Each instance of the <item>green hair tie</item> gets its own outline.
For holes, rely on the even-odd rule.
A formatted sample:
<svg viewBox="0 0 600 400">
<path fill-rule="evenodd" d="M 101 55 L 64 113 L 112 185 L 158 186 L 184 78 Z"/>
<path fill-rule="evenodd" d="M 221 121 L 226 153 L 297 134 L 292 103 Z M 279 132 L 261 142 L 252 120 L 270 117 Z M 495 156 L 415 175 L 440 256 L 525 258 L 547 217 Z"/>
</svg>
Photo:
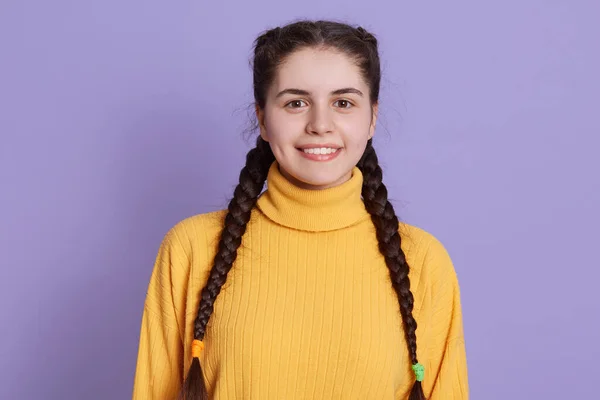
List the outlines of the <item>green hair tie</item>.
<svg viewBox="0 0 600 400">
<path fill-rule="evenodd" d="M 417 381 L 422 382 L 424 378 L 425 370 L 424 366 L 420 363 L 417 363 L 412 365 L 412 370 L 414 371 L 416 378 Z"/>
</svg>

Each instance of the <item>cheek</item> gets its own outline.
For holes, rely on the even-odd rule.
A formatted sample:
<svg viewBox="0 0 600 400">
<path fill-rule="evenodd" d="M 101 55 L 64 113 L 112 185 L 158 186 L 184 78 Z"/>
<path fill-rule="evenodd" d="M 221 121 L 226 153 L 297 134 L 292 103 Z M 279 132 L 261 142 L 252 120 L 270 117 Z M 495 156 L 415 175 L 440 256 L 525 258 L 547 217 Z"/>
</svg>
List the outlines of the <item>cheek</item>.
<svg viewBox="0 0 600 400">
<path fill-rule="evenodd" d="M 274 112 L 266 118 L 265 123 L 266 131 L 270 142 L 275 145 L 280 144 L 282 145 L 293 141 L 297 138 L 299 131 L 302 127 L 302 124 L 298 118 L 292 118 L 288 115 L 286 115 L 282 112 Z"/>
<path fill-rule="evenodd" d="M 347 118 L 342 120 L 338 126 L 340 130 L 343 134 L 345 139 L 348 143 L 347 144 L 355 148 L 359 148 L 368 140 L 370 132 L 370 120 L 366 120 L 363 116 L 358 116 L 355 118 Z"/>
</svg>

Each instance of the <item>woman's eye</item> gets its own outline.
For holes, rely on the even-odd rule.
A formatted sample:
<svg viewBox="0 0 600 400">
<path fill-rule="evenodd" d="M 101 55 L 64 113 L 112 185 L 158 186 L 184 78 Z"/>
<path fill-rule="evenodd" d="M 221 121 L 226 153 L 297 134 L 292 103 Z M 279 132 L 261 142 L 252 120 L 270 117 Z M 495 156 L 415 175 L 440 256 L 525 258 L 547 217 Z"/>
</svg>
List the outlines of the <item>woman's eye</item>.
<svg viewBox="0 0 600 400">
<path fill-rule="evenodd" d="M 303 106 L 301 105 L 305 102 L 302 100 L 294 100 L 287 104 L 287 107 L 294 108 L 298 108 Z"/>
<path fill-rule="evenodd" d="M 335 102 L 342 108 L 346 108 L 344 109 L 351 108 L 353 106 L 351 102 L 347 100 L 339 100 Z"/>
</svg>

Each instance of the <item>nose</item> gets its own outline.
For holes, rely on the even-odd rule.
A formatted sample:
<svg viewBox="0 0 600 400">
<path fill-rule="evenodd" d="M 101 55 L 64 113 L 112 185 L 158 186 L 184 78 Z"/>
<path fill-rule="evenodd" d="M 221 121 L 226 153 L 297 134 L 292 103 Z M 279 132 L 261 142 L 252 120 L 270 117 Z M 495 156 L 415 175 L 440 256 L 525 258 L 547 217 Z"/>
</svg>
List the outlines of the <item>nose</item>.
<svg viewBox="0 0 600 400">
<path fill-rule="evenodd" d="M 332 111 L 326 106 L 318 106 L 316 105 L 311 108 L 306 128 L 306 132 L 313 135 L 321 135 L 333 132 L 334 127 Z"/>
</svg>

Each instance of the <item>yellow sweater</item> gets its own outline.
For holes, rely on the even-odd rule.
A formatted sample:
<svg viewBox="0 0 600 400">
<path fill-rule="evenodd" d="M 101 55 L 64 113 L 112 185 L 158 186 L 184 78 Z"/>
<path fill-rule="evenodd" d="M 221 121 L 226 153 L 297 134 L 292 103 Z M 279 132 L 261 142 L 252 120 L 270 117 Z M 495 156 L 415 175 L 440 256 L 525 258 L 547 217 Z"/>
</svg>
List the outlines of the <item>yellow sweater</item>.
<svg viewBox="0 0 600 400">
<path fill-rule="evenodd" d="M 362 174 L 356 167 L 350 180 L 335 188 L 313 191 L 296 188 L 282 176 L 275 162 L 268 173 L 267 187 L 253 212 L 235 262 L 217 300 L 207 328 L 201 361 L 210 398 L 219 400 L 242 399 L 406 399 L 414 378 L 403 330 L 397 297 L 392 287 L 384 258 L 378 250 L 374 227 L 361 199 Z M 194 322 L 199 304 L 199 294 L 208 276 L 216 250 L 225 211 L 219 211 L 187 218 L 171 228 L 161 244 L 149 285 L 143 316 L 133 394 L 133 400 L 175 399 L 190 364 Z M 415 298 L 414 316 L 418 324 L 417 335 L 418 359 L 425 367 L 424 392 L 429 400 L 468 398 L 467 370 L 458 281 L 451 260 L 441 243 L 424 231 L 406 224 L 400 224 L 401 243 L 410 266 L 411 289 Z"/>
</svg>

